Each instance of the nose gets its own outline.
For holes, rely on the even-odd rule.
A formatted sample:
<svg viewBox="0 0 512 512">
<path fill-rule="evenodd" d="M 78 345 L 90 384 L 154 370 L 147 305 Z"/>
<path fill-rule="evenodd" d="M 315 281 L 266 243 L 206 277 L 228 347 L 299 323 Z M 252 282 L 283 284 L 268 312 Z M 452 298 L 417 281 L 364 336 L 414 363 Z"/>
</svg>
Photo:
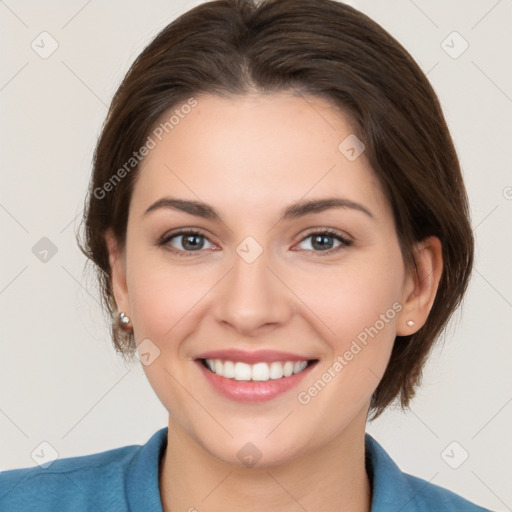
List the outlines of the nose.
<svg viewBox="0 0 512 512">
<path fill-rule="evenodd" d="M 213 302 L 213 308 L 216 321 L 244 336 L 254 336 L 281 326 L 289 320 L 293 313 L 293 295 L 284 284 L 286 280 L 274 268 L 270 268 L 271 262 L 266 250 L 255 261 L 249 262 L 235 252 L 231 269 L 216 289 L 216 295 Z"/>
</svg>

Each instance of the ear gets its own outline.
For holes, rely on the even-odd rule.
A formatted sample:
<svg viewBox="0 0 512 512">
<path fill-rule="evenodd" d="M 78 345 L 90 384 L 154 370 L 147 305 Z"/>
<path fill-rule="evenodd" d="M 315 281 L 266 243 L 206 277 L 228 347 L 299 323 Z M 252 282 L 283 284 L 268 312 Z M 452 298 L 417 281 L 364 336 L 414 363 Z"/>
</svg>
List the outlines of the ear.
<svg viewBox="0 0 512 512">
<path fill-rule="evenodd" d="M 105 235 L 105 239 L 109 255 L 109 263 L 111 271 L 111 284 L 118 311 L 124 312 L 130 317 L 130 306 L 126 282 L 126 263 L 125 252 L 120 250 L 116 239 L 111 230 L 108 230 Z"/>
<path fill-rule="evenodd" d="M 402 336 L 410 335 L 416 332 L 425 324 L 435 299 L 443 269 L 442 248 L 441 242 L 437 237 L 431 236 L 417 244 L 415 251 L 417 266 L 417 272 L 406 276 L 401 303 L 403 308 L 397 318 L 397 335 Z M 415 323 L 411 327 L 406 323 L 411 320 Z"/>
</svg>

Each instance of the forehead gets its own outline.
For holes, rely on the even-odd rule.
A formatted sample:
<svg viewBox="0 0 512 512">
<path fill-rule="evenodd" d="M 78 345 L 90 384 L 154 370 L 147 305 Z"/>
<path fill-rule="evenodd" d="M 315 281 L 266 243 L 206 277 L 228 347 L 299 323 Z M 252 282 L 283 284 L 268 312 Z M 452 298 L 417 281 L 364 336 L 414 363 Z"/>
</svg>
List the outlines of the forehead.
<svg viewBox="0 0 512 512">
<path fill-rule="evenodd" d="M 267 94 L 255 94 L 225 98 L 215 95 L 197 96 L 195 108 L 180 110 L 180 104 L 174 107 L 162 117 L 151 133 L 154 146 L 142 162 L 132 200 L 134 208 L 141 209 L 167 193 L 189 199 L 200 199 L 216 205 L 220 211 L 266 208 L 276 204 L 276 211 L 285 204 L 302 199 L 338 195 L 373 205 L 373 209 L 390 212 L 379 182 L 363 152 L 356 160 L 350 160 L 340 148 L 340 142 L 353 140 L 354 131 L 346 115 L 322 98 L 311 96 L 295 96 L 286 92 Z M 172 124 L 167 121 L 178 111 L 181 115 L 175 115 Z"/>
</svg>

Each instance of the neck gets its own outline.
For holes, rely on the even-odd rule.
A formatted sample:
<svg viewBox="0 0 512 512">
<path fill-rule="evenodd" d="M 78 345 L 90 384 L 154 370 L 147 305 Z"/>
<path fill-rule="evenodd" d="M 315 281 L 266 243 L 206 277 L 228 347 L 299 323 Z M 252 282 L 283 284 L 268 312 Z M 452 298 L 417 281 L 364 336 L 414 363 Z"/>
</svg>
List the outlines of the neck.
<svg viewBox="0 0 512 512">
<path fill-rule="evenodd" d="M 230 464 L 213 456 L 170 419 L 169 423 L 167 448 L 160 467 L 160 492 L 164 512 L 187 511 L 197 510 L 202 512 L 217 511 L 230 512 L 242 509 L 248 512 L 266 510 L 279 511 L 300 510 L 311 510 L 355 512 L 371 512 L 371 488 L 365 466 L 364 429 L 365 423 L 350 426 L 328 444 L 278 466 L 256 467 L 241 467 Z"/>
</svg>

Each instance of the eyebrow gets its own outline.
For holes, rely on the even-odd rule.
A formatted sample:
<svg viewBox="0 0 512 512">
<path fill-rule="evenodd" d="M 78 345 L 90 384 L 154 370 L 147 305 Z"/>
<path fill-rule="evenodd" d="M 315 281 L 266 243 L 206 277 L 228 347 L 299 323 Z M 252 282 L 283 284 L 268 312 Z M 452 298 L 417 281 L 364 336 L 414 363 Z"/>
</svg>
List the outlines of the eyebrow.
<svg viewBox="0 0 512 512">
<path fill-rule="evenodd" d="M 356 202 L 340 197 L 329 197 L 327 198 L 312 200 L 301 200 L 288 206 L 281 212 L 280 221 L 296 219 L 310 214 L 319 213 L 329 209 L 335 208 L 352 209 L 363 213 L 373 219 L 374 217 L 370 210 L 364 206 Z M 215 208 L 201 201 L 186 200 L 170 197 L 163 197 L 155 202 L 144 212 L 143 217 L 154 211 L 161 209 L 169 209 L 181 211 L 196 216 L 203 218 L 222 222 L 222 218 Z"/>
</svg>

